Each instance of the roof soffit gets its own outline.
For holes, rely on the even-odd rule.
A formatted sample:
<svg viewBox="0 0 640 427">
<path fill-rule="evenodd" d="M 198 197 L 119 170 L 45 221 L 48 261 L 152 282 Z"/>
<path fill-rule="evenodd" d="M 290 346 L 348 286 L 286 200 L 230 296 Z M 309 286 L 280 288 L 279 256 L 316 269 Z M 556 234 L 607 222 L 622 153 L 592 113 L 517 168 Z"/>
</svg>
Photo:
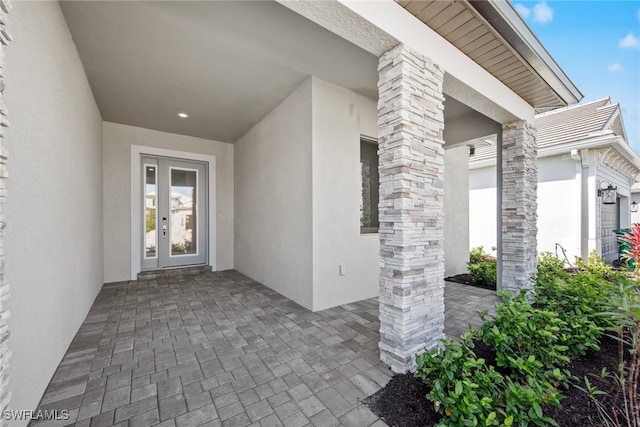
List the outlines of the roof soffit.
<svg viewBox="0 0 640 427">
<path fill-rule="evenodd" d="M 544 111 L 577 102 L 581 99 L 582 95 L 540 43 L 507 1 L 493 1 L 455 0 L 449 1 L 427 0 L 394 0 L 464 53 L 539 111 Z"/>
</svg>

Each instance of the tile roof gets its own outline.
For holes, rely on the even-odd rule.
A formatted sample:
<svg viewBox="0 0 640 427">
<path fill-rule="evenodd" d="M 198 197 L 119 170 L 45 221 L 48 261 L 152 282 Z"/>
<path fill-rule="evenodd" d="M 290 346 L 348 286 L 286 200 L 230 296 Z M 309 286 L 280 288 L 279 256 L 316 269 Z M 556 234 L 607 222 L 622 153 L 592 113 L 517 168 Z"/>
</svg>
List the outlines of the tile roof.
<svg viewBox="0 0 640 427">
<path fill-rule="evenodd" d="M 539 150 L 547 149 L 588 139 L 605 130 L 611 130 L 618 135 L 623 132 L 622 124 L 614 117 L 619 110 L 619 103 L 612 103 L 608 97 L 598 100 L 546 112 L 535 116 L 537 132 L 537 142 Z M 496 154 L 496 140 L 495 135 L 487 138 L 476 140 L 469 143 L 476 146 L 475 153 L 470 159 L 471 163 L 494 158 Z"/>
<path fill-rule="evenodd" d="M 550 147 L 589 138 L 593 133 L 603 131 L 614 113 L 619 108 L 619 104 L 611 104 L 609 98 L 603 99 L 569 108 L 565 108 L 544 113 L 536 116 L 537 138 L 538 148 Z"/>
</svg>

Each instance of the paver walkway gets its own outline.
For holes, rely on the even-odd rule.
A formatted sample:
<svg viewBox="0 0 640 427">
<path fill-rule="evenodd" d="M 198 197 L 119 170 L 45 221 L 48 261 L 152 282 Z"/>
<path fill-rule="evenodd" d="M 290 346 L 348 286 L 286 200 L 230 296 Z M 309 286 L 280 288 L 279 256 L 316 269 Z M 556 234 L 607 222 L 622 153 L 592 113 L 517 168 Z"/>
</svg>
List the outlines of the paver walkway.
<svg viewBox="0 0 640 427">
<path fill-rule="evenodd" d="M 452 282 L 445 282 L 445 334 L 449 337 L 456 339 L 466 332 L 471 324 L 476 327 L 482 326 L 482 321 L 476 312 L 485 310 L 492 314 L 495 313 L 494 304 L 498 301 L 498 297 L 495 291 L 493 291 Z"/>
<path fill-rule="evenodd" d="M 99 426 L 271 426 L 385 426 L 360 400 L 385 386 L 392 373 L 379 360 L 378 348 L 379 332 L 377 298 L 313 313 L 234 270 L 193 276 L 108 284 L 104 286 L 48 386 L 38 409 L 70 410 L 71 419 L 54 425 Z M 485 303 L 496 296 L 490 292 L 474 297 L 477 290 L 446 283 L 447 316 L 456 319 L 445 330 L 455 334 L 465 321 L 461 313 L 469 304 L 464 299 Z"/>
</svg>

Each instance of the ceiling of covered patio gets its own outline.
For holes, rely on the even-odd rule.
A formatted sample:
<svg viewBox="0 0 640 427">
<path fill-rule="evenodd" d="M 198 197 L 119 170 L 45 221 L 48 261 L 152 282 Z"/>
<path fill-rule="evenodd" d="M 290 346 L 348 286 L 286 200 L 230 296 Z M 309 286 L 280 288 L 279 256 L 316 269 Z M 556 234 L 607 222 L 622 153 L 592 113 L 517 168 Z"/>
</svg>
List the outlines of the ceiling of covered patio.
<svg viewBox="0 0 640 427">
<path fill-rule="evenodd" d="M 214 1 L 210 2 L 62 2 L 63 11 L 84 66 L 95 97 L 104 120 L 232 143 L 289 95 L 299 84 L 312 75 L 352 90 L 370 98 L 377 98 L 377 58 L 281 5 L 273 1 L 237 2 Z M 178 112 L 190 114 L 188 120 L 179 119 Z"/>
<path fill-rule="evenodd" d="M 80 2 L 62 2 L 63 12 L 78 50 L 103 119 L 107 121 L 225 142 L 233 142 L 269 113 L 306 79 L 313 75 L 372 99 L 377 99 L 378 58 L 373 55 L 274 1 L 208 2 Z M 445 121 L 482 115 L 448 96 L 445 105 Z M 178 117 L 178 113 L 188 113 L 188 119 Z"/>
</svg>

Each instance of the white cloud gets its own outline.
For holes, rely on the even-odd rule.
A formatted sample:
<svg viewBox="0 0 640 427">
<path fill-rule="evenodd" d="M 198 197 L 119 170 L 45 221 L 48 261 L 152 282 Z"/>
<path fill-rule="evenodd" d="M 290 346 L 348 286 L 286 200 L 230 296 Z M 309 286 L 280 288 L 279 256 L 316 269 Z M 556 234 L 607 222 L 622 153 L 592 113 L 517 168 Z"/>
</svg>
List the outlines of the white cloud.
<svg viewBox="0 0 640 427">
<path fill-rule="evenodd" d="M 619 63 L 615 62 L 611 64 L 610 63 L 607 67 L 607 70 L 610 72 L 619 72 L 624 70 L 624 69 Z"/>
<path fill-rule="evenodd" d="M 518 3 L 514 5 L 514 6 L 517 12 L 524 18 L 528 18 L 531 12 L 531 9 L 528 8 L 522 4 Z"/>
<path fill-rule="evenodd" d="M 546 1 L 538 3 L 533 7 L 534 21 L 536 22 L 544 24 L 548 23 L 552 21 L 554 12 L 552 8 L 550 8 Z"/>
<path fill-rule="evenodd" d="M 633 33 L 629 32 L 625 37 L 619 40 L 618 46 L 621 48 L 640 49 L 640 39 L 633 35 Z"/>
</svg>

